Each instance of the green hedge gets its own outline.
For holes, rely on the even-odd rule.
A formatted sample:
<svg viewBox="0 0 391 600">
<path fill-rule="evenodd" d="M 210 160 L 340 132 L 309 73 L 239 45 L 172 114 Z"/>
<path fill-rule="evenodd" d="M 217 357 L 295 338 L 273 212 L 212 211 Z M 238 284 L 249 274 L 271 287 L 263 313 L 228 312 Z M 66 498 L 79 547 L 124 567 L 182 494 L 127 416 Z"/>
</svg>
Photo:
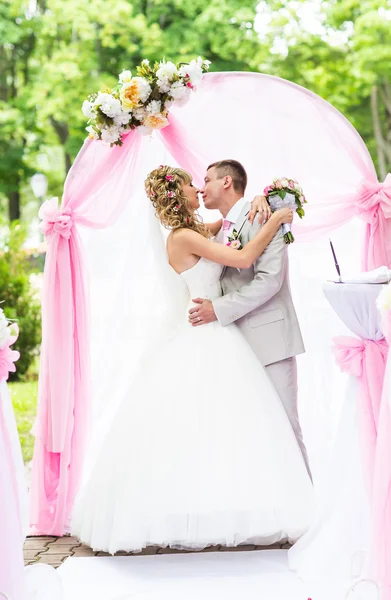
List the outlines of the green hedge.
<svg viewBox="0 0 391 600">
<path fill-rule="evenodd" d="M 7 318 L 15 320 L 20 328 L 19 337 L 13 348 L 19 351 L 21 356 L 17 363 L 17 372 L 11 375 L 10 380 L 23 379 L 39 352 L 39 347 L 41 339 L 41 315 L 40 302 L 36 291 L 32 287 L 29 279 L 30 275 L 34 270 L 30 263 L 28 255 L 22 248 L 27 235 L 26 228 L 14 221 L 11 225 L 1 224 L 0 229 L 0 298 L 4 312 Z"/>
</svg>

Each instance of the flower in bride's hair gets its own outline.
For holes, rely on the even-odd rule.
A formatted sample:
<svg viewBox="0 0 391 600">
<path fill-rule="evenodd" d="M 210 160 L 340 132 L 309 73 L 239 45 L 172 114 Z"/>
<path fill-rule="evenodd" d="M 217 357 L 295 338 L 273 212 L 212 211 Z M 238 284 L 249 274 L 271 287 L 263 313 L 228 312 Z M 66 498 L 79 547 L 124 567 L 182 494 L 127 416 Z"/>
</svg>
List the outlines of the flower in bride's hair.
<svg viewBox="0 0 391 600">
<path fill-rule="evenodd" d="M 169 198 L 174 198 L 176 197 L 176 193 L 172 191 L 168 191 L 166 195 Z"/>
<path fill-rule="evenodd" d="M 171 175 L 166 175 L 165 179 L 168 181 L 172 181 L 173 180 L 173 176 Z"/>
<path fill-rule="evenodd" d="M 166 127 L 170 124 L 166 116 L 162 114 L 157 114 L 155 115 L 151 115 L 145 118 L 144 121 L 143 125 L 148 128 L 155 129 L 161 129 Z"/>
<path fill-rule="evenodd" d="M 173 209 L 173 210 L 174 213 L 178 213 L 179 212 L 179 208 L 180 208 L 178 204 L 176 204 Z"/>
</svg>

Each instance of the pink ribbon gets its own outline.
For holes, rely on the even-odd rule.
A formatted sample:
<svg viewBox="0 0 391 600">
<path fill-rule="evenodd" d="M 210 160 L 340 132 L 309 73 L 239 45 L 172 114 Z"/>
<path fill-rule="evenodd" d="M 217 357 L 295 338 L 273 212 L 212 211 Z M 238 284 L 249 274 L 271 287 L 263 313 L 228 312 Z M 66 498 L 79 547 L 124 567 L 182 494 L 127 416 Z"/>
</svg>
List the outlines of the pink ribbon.
<svg viewBox="0 0 391 600">
<path fill-rule="evenodd" d="M 372 494 L 375 457 L 384 375 L 388 352 L 388 344 L 384 338 L 378 341 L 366 340 L 349 337 L 338 337 L 333 340 L 335 344 L 333 350 L 337 363 L 341 370 L 355 376 L 359 381 L 361 396 L 361 402 L 358 408 L 364 452 L 365 452 L 366 472 L 369 490 Z"/>
<path fill-rule="evenodd" d="M 42 221 L 40 228 L 41 230 L 48 239 L 56 233 L 65 239 L 69 240 L 70 238 L 73 225 L 73 221 L 70 212 L 67 212 L 67 209 L 63 210 L 58 208 L 58 198 L 55 197 L 50 200 L 46 201 L 41 207 L 39 211 L 39 217 Z"/>
<path fill-rule="evenodd" d="M 358 197 L 356 201 L 357 212 L 358 216 L 371 225 L 376 226 L 381 218 L 391 218 L 391 174 L 388 174 L 384 182 L 383 183 L 368 181 L 364 181 L 359 188 Z"/>
<path fill-rule="evenodd" d="M 391 174 L 388 174 L 384 182 L 382 183 L 367 180 L 362 183 L 358 191 L 358 195 L 355 201 L 356 209 L 356 214 L 367 223 L 367 229 L 365 242 L 364 261 L 363 267 L 365 271 L 385 265 L 391 268 L 391 251 L 387 244 L 387 239 L 389 232 L 386 220 L 391 218 Z"/>
</svg>

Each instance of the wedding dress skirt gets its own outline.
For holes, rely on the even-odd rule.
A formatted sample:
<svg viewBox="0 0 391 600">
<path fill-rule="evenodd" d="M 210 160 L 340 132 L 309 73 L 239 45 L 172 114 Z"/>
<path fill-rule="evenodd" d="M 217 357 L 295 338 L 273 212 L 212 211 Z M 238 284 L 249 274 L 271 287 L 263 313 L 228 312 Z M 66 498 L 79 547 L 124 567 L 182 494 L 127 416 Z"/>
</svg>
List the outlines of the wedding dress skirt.
<svg viewBox="0 0 391 600">
<path fill-rule="evenodd" d="M 300 451 L 281 402 L 265 371 L 235 325 L 222 328 L 218 322 L 193 328 L 185 320 L 178 333 L 159 349 L 151 350 L 120 404 L 91 469 L 77 497 L 73 516 L 72 533 L 94 549 L 114 553 L 119 550 L 138 551 L 149 545 L 198 549 L 217 544 L 233 546 L 246 542 L 268 545 L 282 540 L 296 541 L 309 527 L 313 512 L 313 491 Z M 213 299 L 220 295 L 221 266 L 201 258 L 195 266 L 182 274 L 189 290 L 190 298 L 201 297 Z"/>
</svg>

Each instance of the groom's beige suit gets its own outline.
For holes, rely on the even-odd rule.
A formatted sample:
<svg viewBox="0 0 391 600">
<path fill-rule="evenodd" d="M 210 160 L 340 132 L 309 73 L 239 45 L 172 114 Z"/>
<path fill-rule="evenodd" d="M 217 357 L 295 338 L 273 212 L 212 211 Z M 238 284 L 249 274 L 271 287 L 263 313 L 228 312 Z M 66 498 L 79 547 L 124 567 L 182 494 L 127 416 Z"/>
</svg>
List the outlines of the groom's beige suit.
<svg viewBox="0 0 391 600">
<path fill-rule="evenodd" d="M 295 356 L 305 351 L 299 325 L 290 290 L 289 280 L 287 247 L 280 229 L 262 254 L 249 269 L 239 269 L 228 267 L 224 269 L 221 280 L 223 296 L 213 301 L 214 312 L 222 326 L 235 322 L 265 368 L 283 403 L 309 471 L 308 460 L 298 416 L 297 403 L 297 369 Z M 232 228 L 239 233 L 243 246 L 253 238 L 262 226 L 256 220 L 252 226 L 247 217 L 251 205 L 242 198 L 232 208 L 226 219 L 233 222 Z M 222 242 L 222 231 L 217 238 Z"/>
</svg>

